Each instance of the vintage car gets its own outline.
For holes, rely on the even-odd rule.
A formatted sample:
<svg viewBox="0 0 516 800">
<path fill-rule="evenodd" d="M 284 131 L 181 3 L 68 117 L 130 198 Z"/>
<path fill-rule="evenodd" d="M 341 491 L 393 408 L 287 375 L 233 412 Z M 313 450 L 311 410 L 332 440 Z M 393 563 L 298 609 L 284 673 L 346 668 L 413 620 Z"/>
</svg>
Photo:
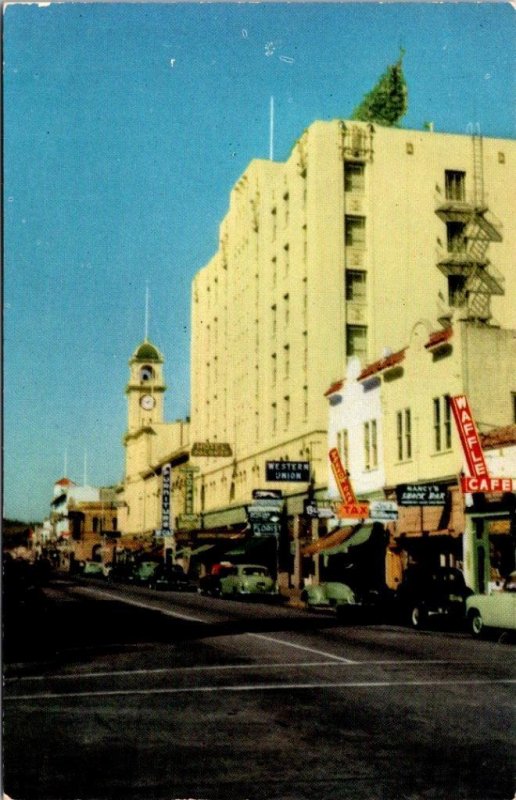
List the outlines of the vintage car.
<svg viewBox="0 0 516 800">
<path fill-rule="evenodd" d="M 223 562 L 212 565 L 210 572 L 202 576 L 199 580 L 199 586 L 198 590 L 200 594 L 216 597 L 220 596 L 221 592 L 221 587 L 220 582 L 221 578 L 228 574 L 228 570 L 233 566 L 230 562 Z"/>
<path fill-rule="evenodd" d="M 127 578 L 130 582 L 141 585 L 148 585 L 151 583 L 159 564 L 157 561 L 143 561 L 133 565 L 131 571 L 128 575 Z"/>
<path fill-rule="evenodd" d="M 102 563 L 93 561 L 85 561 L 82 569 L 81 574 L 85 576 L 103 578 L 109 578 L 111 571 L 111 567 Z"/>
<path fill-rule="evenodd" d="M 346 584 L 339 582 L 325 582 L 315 585 L 306 586 L 301 593 L 301 601 L 308 607 L 336 607 L 341 604 L 355 603 L 355 595 L 351 588 Z"/>
<path fill-rule="evenodd" d="M 197 586 L 190 579 L 185 573 L 182 567 L 177 564 L 159 564 L 150 579 L 149 584 L 150 588 L 167 590 L 172 591 L 184 591 L 188 592 L 197 590 Z"/>
<path fill-rule="evenodd" d="M 512 631 L 516 630 L 516 573 L 506 580 L 503 590 L 492 591 L 488 594 L 473 594 L 466 599 L 466 613 L 469 629 L 473 636 L 480 638 L 490 630 L 499 630 Z"/>
<path fill-rule="evenodd" d="M 408 569 L 403 580 L 395 592 L 393 607 L 394 618 L 399 622 L 409 624 L 415 628 L 423 628 L 428 624 L 431 618 L 450 621 L 458 625 L 463 624 L 465 619 L 466 599 L 473 592 L 466 586 L 463 574 L 459 569 L 448 567 L 439 567 L 431 569 L 416 566 Z"/>
<path fill-rule="evenodd" d="M 248 564 L 239 564 L 228 568 L 224 576 L 220 577 L 220 594 L 224 597 L 242 595 L 252 596 L 267 595 L 276 595 L 277 592 L 275 583 L 266 567 L 262 565 Z"/>
</svg>

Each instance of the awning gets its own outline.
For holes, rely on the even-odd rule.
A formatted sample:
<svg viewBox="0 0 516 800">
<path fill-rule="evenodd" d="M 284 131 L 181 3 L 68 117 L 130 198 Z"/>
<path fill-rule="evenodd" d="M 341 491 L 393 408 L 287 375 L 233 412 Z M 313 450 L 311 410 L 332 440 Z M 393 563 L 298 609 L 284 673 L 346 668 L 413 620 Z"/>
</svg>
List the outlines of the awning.
<svg viewBox="0 0 516 800">
<path fill-rule="evenodd" d="M 214 545 L 201 545 L 201 546 L 195 549 L 190 552 L 190 556 L 198 555 L 200 553 L 214 548 L 216 546 Z"/>
<path fill-rule="evenodd" d="M 363 525 L 363 526 L 342 543 L 328 549 L 323 550 L 324 555 L 327 556 L 343 553 L 347 553 L 352 547 L 366 543 L 369 539 L 371 535 L 373 524 Z"/>
<path fill-rule="evenodd" d="M 265 541 L 266 537 L 260 537 L 248 540 L 247 542 L 243 542 L 240 546 L 232 549 L 224 554 L 226 556 L 241 556 L 246 555 L 246 553 L 260 545 Z"/>
<path fill-rule="evenodd" d="M 314 541 L 302 548 L 301 553 L 304 556 L 311 555 L 325 551 L 340 545 L 351 537 L 352 537 L 355 532 L 365 526 L 352 526 L 339 529 L 331 534 L 323 538 Z"/>
</svg>

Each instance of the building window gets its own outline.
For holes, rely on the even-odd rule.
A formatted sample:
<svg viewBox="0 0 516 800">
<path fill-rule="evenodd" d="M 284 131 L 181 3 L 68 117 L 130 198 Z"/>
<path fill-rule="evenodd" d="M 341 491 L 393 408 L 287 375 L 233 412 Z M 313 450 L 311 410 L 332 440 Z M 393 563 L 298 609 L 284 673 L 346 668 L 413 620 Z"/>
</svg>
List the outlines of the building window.
<svg viewBox="0 0 516 800">
<path fill-rule="evenodd" d="M 365 302 L 366 298 L 366 272 L 363 270 L 346 270 L 345 278 L 346 282 L 346 300 L 351 301 Z"/>
<path fill-rule="evenodd" d="M 463 305 L 465 297 L 465 291 L 466 277 L 459 275 L 450 275 L 448 278 L 448 304 L 452 307 L 459 307 Z"/>
<path fill-rule="evenodd" d="M 365 168 L 364 164 L 351 162 L 345 162 L 344 167 L 344 187 L 346 192 L 354 191 L 359 192 L 363 192 L 365 187 Z"/>
<path fill-rule="evenodd" d="M 440 452 L 451 449 L 452 441 L 451 411 L 449 398 L 448 394 L 444 396 L 433 398 L 433 415 L 434 437 L 434 446 L 435 452 Z"/>
<path fill-rule="evenodd" d="M 272 433 L 276 435 L 277 429 L 277 405 L 276 403 L 272 403 Z"/>
<path fill-rule="evenodd" d="M 272 356 L 272 383 L 273 389 L 276 385 L 277 379 L 277 358 L 276 353 L 273 353 Z"/>
<path fill-rule="evenodd" d="M 398 457 L 398 461 L 409 460 L 412 456 L 412 440 L 411 417 L 411 412 L 408 408 L 397 412 L 396 417 L 397 443 Z"/>
<path fill-rule="evenodd" d="M 308 416 L 308 386 L 304 384 L 303 389 L 303 408 L 304 420 L 307 420 Z"/>
<path fill-rule="evenodd" d="M 462 171 L 446 170 L 445 173 L 445 193 L 446 199 L 463 202 L 465 201 L 465 181 L 466 173 Z"/>
<path fill-rule="evenodd" d="M 284 246 L 284 271 L 285 277 L 287 277 L 289 272 L 290 262 L 290 248 L 288 243 L 287 242 Z"/>
<path fill-rule="evenodd" d="M 448 252 L 457 253 L 463 252 L 465 249 L 465 223 L 461 222 L 446 222 L 447 232 L 447 248 Z"/>
<path fill-rule="evenodd" d="M 96 533 L 99 529 L 99 520 L 97 517 L 93 517 L 92 520 L 92 531 Z"/>
<path fill-rule="evenodd" d="M 271 331 L 273 339 L 276 336 L 277 332 L 277 309 L 276 305 L 272 305 L 274 306 L 271 306 L 272 316 L 272 320 Z"/>
<path fill-rule="evenodd" d="M 284 368 L 285 366 L 284 373 L 285 379 L 288 379 L 290 374 L 290 347 L 287 343 L 284 348 Z"/>
<path fill-rule="evenodd" d="M 350 216 L 346 215 L 345 220 L 345 245 L 359 248 L 365 248 L 365 217 L 357 216 Z"/>
<path fill-rule="evenodd" d="M 355 325 L 346 325 L 346 351 L 347 357 L 358 356 L 364 364 L 367 359 L 367 326 Z"/>
<path fill-rule="evenodd" d="M 337 432 L 337 447 L 343 465 L 348 472 L 349 470 L 349 452 L 348 429 L 343 429 Z"/>
<path fill-rule="evenodd" d="M 277 217 L 277 211 L 276 207 L 271 208 L 272 222 L 272 241 L 275 241 L 276 237 Z"/>
<path fill-rule="evenodd" d="M 377 423 L 375 419 L 364 423 L 364 444 L 365 466 L 366 471 L 377 468 L 378 464 L 377 428 Z"/>
<path fill-rule="evenodd" d="M 290 424 L 290 397 L 285 395 L 284 400 L 284 415 L 285 429 L 288 429 Z"/>
<path fill-rule="evenodd" d="M 289 326 L 289 295 L 288 293 L 284 295 L 284 310 L 285 314 L 284 316 L 285 322 L 285 326 Z"/>
</svg>

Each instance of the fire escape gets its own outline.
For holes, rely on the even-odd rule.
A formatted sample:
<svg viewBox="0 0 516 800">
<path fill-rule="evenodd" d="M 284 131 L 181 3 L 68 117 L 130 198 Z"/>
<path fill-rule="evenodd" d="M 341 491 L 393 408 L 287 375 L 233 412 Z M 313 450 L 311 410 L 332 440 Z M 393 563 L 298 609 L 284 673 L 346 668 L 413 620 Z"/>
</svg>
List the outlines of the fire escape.
<svg viewBox="0 0 516 800">
<path fill-rule="evenodd" d="M 449 305 L 460 310 L 469 319 L 487 324 L 491 318 L 491 295 L 504 295 L 503 278 L 490 262 L 487 253 L 490 243 L 501 241 L 500 224 L 488 210 L 484 196 L 483 163 L 483 145 L 481 136 L 475 133 L 472 137 L 473 155 L 473 192 L 471 198 L 466 197 L 464 172 L 446 171 L 445 201 L 436 207 L 436 214 L 447 226 L 447 251 L 439 253 L 437 266 L 448 279 Z"/>
</svg>

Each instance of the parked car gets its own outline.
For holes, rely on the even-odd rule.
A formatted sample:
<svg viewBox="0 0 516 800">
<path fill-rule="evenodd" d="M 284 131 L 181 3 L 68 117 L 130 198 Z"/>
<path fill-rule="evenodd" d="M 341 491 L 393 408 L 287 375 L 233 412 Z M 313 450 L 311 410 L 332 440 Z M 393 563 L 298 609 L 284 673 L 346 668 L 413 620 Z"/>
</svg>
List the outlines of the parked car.
<svg viewBox="0 0 516 800">
<path fill-rule="evenodd" d="M 223 563 L 218 563 L 213 565 L 210 572 L 199 579 L 199 593 L 205 595 L 210 595 L 215 597 L 220 596 L 221 591 L 220 580 L 223 577 L 228 574 L 228 570 L 234 565 L 228 562 Z"/>
<path fill-rule="evenodd" d="M 471 594 L 466 601 L 466 613 L 469 629 L 473 636 L 479 638 L 488 633 L 486 629 L 499 630 L 516 630 L 516 573 L 512 573 L 506 581 L 502 590 L 493 591 L 488 594 Z"/>
<path fill-rule="evenodd" d="M 428 569 L 420 567 L 413 567 L 408 569 L 394 596 L 394 614 L 398 621 L 411 624 L 415 628 L 421 628 L 425 626 L 431 617 L 446 618 L 456 624 L 462 623 L 465 619 L 466 609 L 465 600 L 473 591 L 466 586 L 463 574 L 459 569 L 448 567 L 440 567 L 433 569 Z"/>
<path fill-rule="evenodd" d="M 164 564 L 159 564 L 150 579 L 149 584 L 151 588 L 175 591 L 196 591 L 197 587 L 193 582 L 185 573 L 182 567 L 176 564 L 172 565 Z"/>
<path fill-rule="evenodd" d="M 355 595 L 351 588 L 346 584 L 339 582 L 324 582 L 316 585 L 306 586 L 302 591 L 301 596 L 301 600 L 308 607 L 335 607 L 340 604 L 355 603 Z"/>
<path fill-rule="evenodd" d="M 341 623 L 350 624 L 356 623 L 363 624 L 383 624 L 392 622 L 393 618 L 394 591 L 385 586 L 378 589 L 368 589 L 364 591 L 355 591 L 354 596 L 345 601 L 338 600 L 336 608 L 336 616 Z"/>
<path fill-rule="evenodd" d="M 106 578 L 110 577 L 111 571 L 111 566 L 103 564 L 99 562 L 91 561 L 85 561 L 82 570 L 82 575 L 91 577 Z"/>
<path fill-rule="evenodd" d="M 226 574 L 220 578 L 220 591 L 222 596 L 251 595 L 276 595 L 276 590 L 275 584 L 266 566 L 251 564 L 240 564 L 228 568 Z"/>
<path fill-rule="evenodd" d="M 139 563 L 134 564 L 130 573 L 128 576 L 128 580 L 136 584 L 147 585 L 151 582 L 158 567 L 159 563 L 155 561 L 144 561 Z"/>
</svg>

